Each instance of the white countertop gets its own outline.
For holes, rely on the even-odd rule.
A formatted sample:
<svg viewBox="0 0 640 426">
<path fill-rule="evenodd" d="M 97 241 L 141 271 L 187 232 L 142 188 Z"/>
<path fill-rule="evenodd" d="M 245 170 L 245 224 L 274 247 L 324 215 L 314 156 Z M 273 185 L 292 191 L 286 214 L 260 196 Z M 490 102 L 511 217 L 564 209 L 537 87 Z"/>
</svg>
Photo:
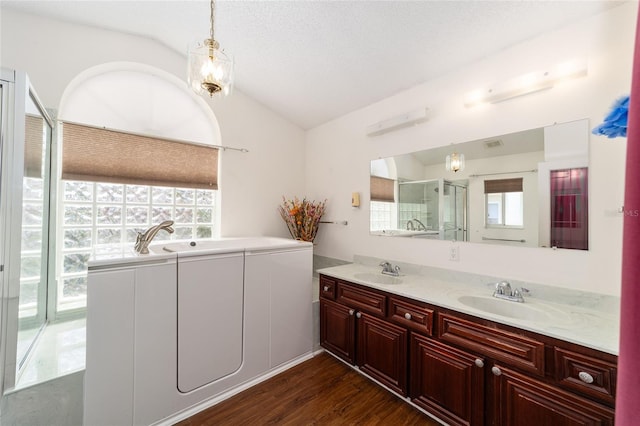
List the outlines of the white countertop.
<svg viewBox="0 0 640 426">
<path fill-rule="evenodd" d="M 516 327 L 581 345 L 612 354 L 617 355 L 619 344 L 619 299 L 612 296 L 602 295 L 533 284 L 522 285 L 518 282 L 511 282 L 513 287 L 526 287 L 531 289 L 530 295 L 525 295 L 525 304 L 492 298 L 495 280 L 477 275 L 429 267 L 409 268 L 401 267 L 406 273 L 401 273 L 397 280 L 381 274 L 381 267 L 359 263 L 354 263 L 318 270 L 322 274 L 366 286 L 507 325 Z M 521 318 L 500 315 L 475 308 L 461 302 L 460 297 L 466 297 L 496 305 Z M 379 276 L 390 278 L 389 282 L 397 281 L 387 284 L 371 282 Z M 533 318 L 527 320 L 528 314 Z"/>
<path fill-rule="evenodd" d="M 133 244 L 95 246 L 89 262 L 89 270 L 137 264 L 154 263 L 182 257 L 221 254 L 235 252 L 259 252 L 267 250 L 287 250 L 305 248 L 312 248 L 312 243 L 283 238 L 269 237 L 234 237 L 229 238 L 184 240 L 168 240 L 155 242 L 149 245 L 149 254 L 140 254 L 134 251 Z"/>
</svg>

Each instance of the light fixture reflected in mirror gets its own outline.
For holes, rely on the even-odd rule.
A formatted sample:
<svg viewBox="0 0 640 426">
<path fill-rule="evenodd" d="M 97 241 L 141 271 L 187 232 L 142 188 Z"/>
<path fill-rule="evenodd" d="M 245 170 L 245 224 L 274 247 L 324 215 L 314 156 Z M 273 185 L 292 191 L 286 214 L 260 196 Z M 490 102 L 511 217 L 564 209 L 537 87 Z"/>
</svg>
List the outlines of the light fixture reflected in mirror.
<svg viewBox="0 0 640 426">
<path fill-rule="evenodd" d="M 445 165 L 447 171 L 457 172 L 465 169 L 465 159 L 464 154 L 460 154 L 454 151 L 453 153 L 446 156 L 446 160 Z"/>
<path fill-rule="evenodd" d="M 231 91 L 233 80 L 233 60 L 220 49 L 219 43 L 214 39 L 215 0 L 211 0 L 210 5 L 210 37 L 202 41 L 196 41 L 189 47 L 188 58 L 188 84 L 195 92 L 201 95 L 207 94 L 211 97 L 216 96 L 227 96 Z"/>
</svg>

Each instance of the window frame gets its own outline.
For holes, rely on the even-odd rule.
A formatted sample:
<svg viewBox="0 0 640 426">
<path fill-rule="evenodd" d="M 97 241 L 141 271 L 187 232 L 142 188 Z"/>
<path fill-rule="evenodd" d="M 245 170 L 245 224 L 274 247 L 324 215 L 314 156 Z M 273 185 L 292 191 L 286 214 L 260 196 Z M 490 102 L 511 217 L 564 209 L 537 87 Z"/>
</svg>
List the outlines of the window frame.
<svg viewBox="0 0 640 426">
<path fill-rule="evenodd" d="M 512 192 L 490 193 L 485 193 L 485 204 L 484 202 L 485 210 L 485 228 L 502 229 L 524 229 L 524 191 L 519 192 Z M 505 224 L 506 218 L 506 193 L 520 194 L 521 216 L 522 225 L 509 225 Z M 493 224 L 488 223 L 489 213 L 489 195 L 501 195 L 501 200 L 500 204 L 501 208 L 501 223 Z"/>
<path fill-rule="evenodd" d="M 65 181 L 61 179 L 62 171 L 62 128 L 61 121 L 57 121 L 53 134 L 52 158 L 57 158 L 52 164 L 51 176 L 55 176 L 56 180 L 51 189 L 50 229 L 54 231 L 50 233 L 49 246 L 50 254 L 48 262 L 50 272 L 49 276 L 47 306 L 48 318 L 51 322 L 72 320 L 82 318 L 86 315 L 86 293 L 82 300 L 80 306 L 68 309 L 59 309 L 59 304 L 64 286 L 64 280 L 74 275 L 78 277 L 86 277 L 86 271 L 75 274 L 64 273 L 64 240 L 65 232 L 64 217 L 65 195 Z M 188 189 L 194 191 L 194 213 L 191 238 L 202 238 L 195 235 L 197 227 L 197 206 L 195 198 L 198 191 L 213 191 L 213 198 L 211 206 L 211 238 L 216 238 L 220 236 L 220 202 L 221 198 L 219 189 L 188 188 L 164 187 L 148 185 L 135 185 L 139 186 L 148 186 L 152 188 L 174 188 L 174 194 L 171 217 L 175 216 L 175 189 Z M 102 183 L 112 185 L 128 185 L 124 183 L 98 182 L 86 181 L 88 185 L 93 185 L 92 216 L 92 224 L 85 226 L 92 229 L 91 244 L 88 250 L 72 250 L 78 253 L 95 252 L 94 243 L 97 239 L 96 230 L 96 205 L 101 204 L 116 204 L 122 206 L 122 216 L 120 227 L 125 229 L 124 233 L 120 239 L 120 244 L 130 244 L 133 248 L 133 243 L 126 239 L 126 193 L 124 191 L 122 202 L 116 203 L 110 203 L 98 202 L 95 188 Z M 135 227 L 141 231 L 151 226 L 152 217 L 151 210 L 153 205 L 152 196 L 150 191 L 148 203 L 148 224 L 140 224 Z M 162 235 L 155 237 L 159 241 L 166 239 L 177 239 L 175 233 L 168 238 Z M 219 177 L 221 153 L 218 149 L 217 161 L 218 165 L 217 172 Z M 174 142 L 191 144 L 189 141 L 176 141 Z M 106 225 L 100 229 L 107 229 Z"/>
</svg>

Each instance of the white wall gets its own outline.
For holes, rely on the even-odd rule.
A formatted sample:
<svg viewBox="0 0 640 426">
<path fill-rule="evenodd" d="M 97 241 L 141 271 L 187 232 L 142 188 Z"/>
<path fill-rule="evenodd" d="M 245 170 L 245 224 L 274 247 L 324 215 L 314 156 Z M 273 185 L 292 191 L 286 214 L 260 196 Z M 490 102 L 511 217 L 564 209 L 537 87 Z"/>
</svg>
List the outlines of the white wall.
<svg viewBox="0 0 640 426">
<path fill-rule="evenodd" d="M 207 100 L 218 120 L 224 145 L 247 148 L 251 152 L 244 154 L 231 151 L 222 152 L 220 173 L 221 205 L 221 227 L 223 236 L 273 235 L 286 237 L 289 233 L 276 210 L 282 196 L 302 195 L 304 188 L 304 131 L 290 123 L 236 89 L 231 97 L 223 99 Z M 27 72 L 42 102 L 48 108 L 58 109 L 64 90 L 75 77 L 87 69 L 104 63 L 125 61 L 141 63 L 158 68 L 186 81 L 186 56 L 175 52 L 152 40 L 130 35 L 47 19 L 3 9 L 0 18 L 0 66 Z M 159 106 L 168 109 L 169 104 Z"/>
<path fill-rule="evenodd" d="M 609 294 L 619 294 L 622 232 L 622 216 L 614 212 L 623 204 L 625 139 L 612 140 L 590 135 L 590 251 L 519 248 L 472 243 L 460 243 L 460 262 L 448 261 L 448 248 L 452 242 L 411 239 L 393 239 L 369 235 L 368 191 L 370 160 L 453 143 L 459 143 L 588 117 L 591 128 L 601 122 L 614 100 L 630 91 L 631 73 L 637 2 L 630 2 L 578 24 L 545 34 L 451 73 L 339 118 L 307 132 L 307 197 L 328 199 L 326 218 L 330 220 L 348 220 L 349 226 L 326 225 L 319 231 L 315 253 L 347 260 L 358 254 L 461 270 Z M 563 62 L 578 55 L 588 58 L 588 76 L 567 82 L 552 89 L 491 105 L 469 108 L 463 106 L 464 95 L 469 91 Z M 365 137 L 365 126 L 420 107 L 429 107 L 429 119 L 426 123 L 373 138 Z M 359 210 L 350 207 L 350 193 L 361 191 L 363 204 Z"/>
</svg>

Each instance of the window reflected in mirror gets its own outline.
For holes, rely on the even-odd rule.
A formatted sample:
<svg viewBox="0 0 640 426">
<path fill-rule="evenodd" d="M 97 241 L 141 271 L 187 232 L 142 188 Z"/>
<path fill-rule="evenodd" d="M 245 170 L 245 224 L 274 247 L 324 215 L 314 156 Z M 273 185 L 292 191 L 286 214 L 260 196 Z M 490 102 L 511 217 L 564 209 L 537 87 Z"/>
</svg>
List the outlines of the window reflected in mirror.
<svg viewBox="0 0 640 426">
<path fill-rule="evenodd" d="M 486 198 L 486 227 L 523 227 L 524 223 L 524 195 L 523 191 L 522 178 L 516 178 L 512 179 L 484 180 L 484 190 Z"/>
</svg>

